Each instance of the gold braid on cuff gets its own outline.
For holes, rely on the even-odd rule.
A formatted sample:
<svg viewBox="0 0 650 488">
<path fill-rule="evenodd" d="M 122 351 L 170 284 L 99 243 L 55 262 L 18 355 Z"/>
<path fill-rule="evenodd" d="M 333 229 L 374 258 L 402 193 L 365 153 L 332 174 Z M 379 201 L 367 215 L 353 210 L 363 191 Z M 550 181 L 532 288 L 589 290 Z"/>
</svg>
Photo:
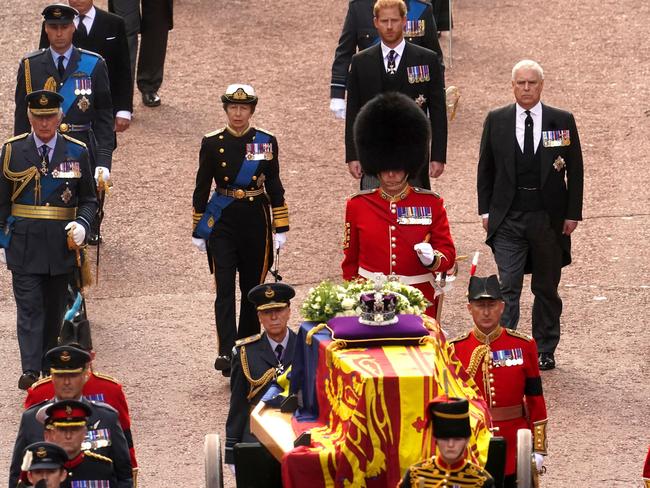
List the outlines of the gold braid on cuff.
<svg viewBox="0 0 650 488">
<path fill-rule="evenodd" d="M 534 452 L 545 455 L 547 454 L 547 438 L 546 434 L 547 420 L 539 421 L 533 423 L 533 442 Z"/>
</svg>

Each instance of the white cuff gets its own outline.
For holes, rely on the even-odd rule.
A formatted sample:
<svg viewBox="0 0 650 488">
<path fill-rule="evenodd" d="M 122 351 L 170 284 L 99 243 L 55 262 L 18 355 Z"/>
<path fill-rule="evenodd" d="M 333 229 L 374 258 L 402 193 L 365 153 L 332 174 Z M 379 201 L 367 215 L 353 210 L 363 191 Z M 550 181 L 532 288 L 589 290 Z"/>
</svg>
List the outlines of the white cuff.
<svg viewBox="0 0 650 488">
<path fill-rule="evenodd" d="M 132 113 L 128 111 L 124 110 L 121 110 L 116 113 L 115 118 L 121 118 L 129 120 L 131 120 L 132 116 Z"/>
</svg>

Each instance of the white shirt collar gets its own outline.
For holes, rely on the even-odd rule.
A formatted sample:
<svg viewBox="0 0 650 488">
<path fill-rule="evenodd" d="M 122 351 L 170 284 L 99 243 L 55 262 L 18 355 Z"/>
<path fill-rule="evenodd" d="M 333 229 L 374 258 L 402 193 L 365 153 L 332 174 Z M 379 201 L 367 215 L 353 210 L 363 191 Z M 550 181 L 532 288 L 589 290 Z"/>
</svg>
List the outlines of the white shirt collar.
<svg viewBox="0 0 650 488">
<path fill-rule="evenodd" d="M 63 53 L 63 55 L 65 59 L 65 63 L 67 63 L 70 59 L 72 52 L 73 48 L 72 44 L 68 49 L 68 50 Z M 55 64 L 58 62 L 58 58 L 62 55 L 57 52 L 51 47 L 50 48 L 51 54 Z"/>
<path fill-rule="evenodd" d="M 91 26 L 96 14 L 96 10 L 94 6 L 93 5 L 85 15 L 84 19 L 84 23 L 87 27 L 89 22 L 90 22 Z M 78 26 L 79 16 L 76 16 L 74 20 L 75 20 L 75 26 Z"/>
<path fill-rule="evenodd" d="M 399 60 L 402 56 L 405 48 L 406 42 L 403 38 L 402 40 L 396 47 L 392 48 L 391 48 L 387 46 L 382 42 L 380 43 L 381 45 L 383 59 L 386 59 L 390 51 L 393 50 L 397 53 Z"/>
<path fill-rule="evenodd" d="M 542 105 L 540 100 L 536 105 L 529 109 L 530 112 L 532 117 L 536 117 L 541 116 L 542 109 Z M 518 117 L 525 113 L 526 110 L 517 103 L 516 104 L 516 112 Z"/>
</svg>

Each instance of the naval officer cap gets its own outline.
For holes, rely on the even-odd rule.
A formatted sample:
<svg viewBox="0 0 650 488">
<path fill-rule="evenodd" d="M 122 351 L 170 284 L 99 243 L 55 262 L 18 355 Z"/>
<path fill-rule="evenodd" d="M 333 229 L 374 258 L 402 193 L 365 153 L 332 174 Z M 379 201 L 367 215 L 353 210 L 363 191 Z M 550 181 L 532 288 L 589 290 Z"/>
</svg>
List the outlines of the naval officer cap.
<svg viewBox="0 0 650 488">
<path fill-rule="evenodd" d="M 250 104 L 256 104 L 258 100 L 254 89 L 252 86 L 245 84 L 232 84 L 227 87 L 225 92 L 222 96 L 221 99 L 223 103 Z"/>
<path fill-rule="evenodd" d="M 79 13 L 76 9 L 65 4 L 59 3 L 49 5 L 42 11 L 42 15 L 46 24 L 68 24 L 73 23 L 74 19 Z"/>
<path fill-rule="evenodd" d="M 276 309 L 288 307 L 291 299 L 295 296 L 295 290 L 289 285 L 282 283 L 266 283 L 257 286 L 250 290 L 248 294 L 248 300 L 253 303 L 258 311 L 262 311 L 272 309 Z"/>
<path fill-rule="evenodd" d="M 468 301 L 484 299 L 503 300 L 499 280 L 495 274 L 486 277 L 471 276 L 470 278 L 467 295 L 468 295 Z"/>
<path fill-rule="evenodd" d="M 41 470 L 54 470 L 63 468 L 68 459 L 66 451 L 61 447 L 55 444 L 48 442 L 40 441 L 29 445 L 25 448 L 24 455 L 27 459 L 29 463 L 28 471 Z"/>
<path fill-rule="evenodd" d="M 29 93 L 24 97 L 27 104 L 30 113 L 37 116 L 47 116 L 57 114 L 59 113 L 60 107 L 64 100 L 62 96 L 56 92 L 45 90 L 40 90 Z"/>
</svg>

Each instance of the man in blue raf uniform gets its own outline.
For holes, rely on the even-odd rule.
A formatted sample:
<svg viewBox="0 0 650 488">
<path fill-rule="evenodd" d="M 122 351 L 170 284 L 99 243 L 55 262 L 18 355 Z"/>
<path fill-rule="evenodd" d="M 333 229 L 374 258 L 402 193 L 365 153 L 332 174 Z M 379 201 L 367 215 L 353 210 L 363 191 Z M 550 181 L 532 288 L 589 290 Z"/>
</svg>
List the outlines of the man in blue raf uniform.
<svg viewBox="0 0 650 488">
<path fill-rule="evenodd" d="M 430 488 L 444 486 L 451 486 L 455 488 L 494 488 L 494 481 L 489 473 L 467 459 L 467 448 L 471 435 L 469 412 L 469 404 L 466 399 L 452 398 L 445 396 L 438 396 L 429 403 L 427 410 L 428 418 L 432 426 L 432 431 L 438 454 L 410 466 L 398 488 Z"/>
<path fill-rule="evenodd" d="M 53 399 L 37 404 L 23 412 L 16 439 L 10 469 L 9 488 L 15 487 L 19 476 L 23 451 L 27 445 L 44 439 L 44 414 L 48 406 L 62 400 L 77 400 L 88 406 L 91 412 L 87 420 L 88 430 L 86 440 L 89 449 L 112 460 L 119 488 L 133 488 L 132 468 L 127 441 L 119 424 L 117 411 L 105 403 L 88 400 L 82 396 L 83 387 L 88 378 L 89 372 L 90 354 L 73 346 L 61 346 L 48 351 L 46 358 L 50 363 L 55 396 Z"/>
<path fill-rule="evenodd" d="M 351 0 L 349 5 L 332 66 L 331 91 L 331 100 L 330 107 L 336 118 L 345 119 L 345 94 L 349 69 L 352 57 L 355 53 L 376 44 L 380 41 L 378 32 L 373 23 L 374 15 L 372 10 L 376 0 Z M 407 14 L 407 23 L 404 29 L 404 37 L 408 41 L 436 52 L 442 65 L 443 56 L 438 39 L 436 23 L 434 17 L 431 3 L 426 0 L 406 0 Z"/>
<path fill-rule="evenodd" d="M 21 475 L 21 479 L 17 486 L 19 488 L 34 485 L 43 488 L 59 488 L 67 477 L 67 471 L 64 466 L 68 459 L 66 452 L 63 448 L 53 443 L 43 441 L 30 444 L 25 450 L 23 458 L 23 469 L 26 469 Z M 42 485 L 38 485 L 39 481 Z"/>
<path fill-rule="evenodd" d="M 57 444 L 64 448 L 68 457 L 65 467 L 68 471 L 68 481 L 71 486 L 88 487 L 94 486 L 111 488 L 132 485 L 117 482 L 112 460 L 107 457 L 89 450 L 84 445 L 88 429 L 87 422 L 93 410 L 85 403 L 74 400 L 63 400 L 52 404 L 44 410 L 45 417 L 44 421 L 45 427 L 44 436 L 47 441 Z"/>
<path fill-rule="evenodd" d="M 244 338 L 259 332 L 259 324 L 253 305 L 244 298 L 253 287 L 265 281 L 266 274 L 273 263 L 273 248 L 277 250 L 284 245 L 289 227 L 288 209 L 284 197 L 284 190 L 280 177 L 277 139 L 267 131 L 251 126 L 250 120 L 259 101 L 252 86 L 232 83 L 221 98 L 228 122 L 226 126 L 206 135 L 201 144 L 195 190 L 193 196 L 193 243 L 200 251 L 208 251 L 210 270 L 214 273 L 216 285 L 215 314 L 219 346 L 215 367 L 228 377 L 230 368 L 230 354 L 237 338 Z M 235 317 L 235 278 L 238 270 L 241 298 L 238 329 Z M 213 183 L 217 186 L 208 202 Z"/>
<path fill-rule="evenodd" d="M 290 316 L 290 301 L 295 295 L 295 291 L 291 286 L 281 283 L 269 283 L 256 286 L 248 294 L 248 300 L 256 306 L 258 318 L 265 332 L 239 340 L 233 350 L 230 407 L 226 424 L 226 436 L 225 459 L 226 464 L 234 464 L 234 445 L 240 442 L 256 442 L 256 438 L 250 433 L 249 413 L 262 397 L 276 377 L 285 372 L 291 365 L 297 335 L 287 327 Z"/>
<path fill-rule="evenodd" d="M 61 132 L 80 140 L 86 144 L 90 153 L 91 164 L 96 180 L 101 168 L 104 180 L 109 180 L 114 140 L 114 127 L 113 112 L 107 67 L 103 59 L 95 53 L 77 48 L 71 43 L 75 32 L 74 18 L 78 13 L 75 9 L 63 4 L 54 4 L 45 8 L 42 13 L 45 23 L 45 30 L 50 47 L 29 54 L 22 59 L 19 66 L 15 96 L 16 108 L 15 112 L 14 135 L 22 134 L 30 129 L 26 113 L 25 96 L 35 90 L 46 89 L 58 92 L 64 99 L 62 105 L 63 119 L 59 128 Z"/>
<path fill-rule="evenodd" d="M 34 131 L 12 138 L 4 144 L 1 157 L 2 169 L 0 176 L 0 261 L 6 264 L 12 275 L 12 282 L 17 308 L 17 331 L 23 373 L 19 381 L 19 388 L 26 389 L 38 379 L 39 372 L 46 370 L 42 354 L 55 345 L 65 309 L 68 283 L 76 265 L 75 253 L 68 248 L 70 236 L 77 247 L 83 245 L 93 221 L 97 206 L 87 151 L 83 143 L 56 132 L 62 116 L 60 107 L 64 99 L 55 92 L 39 91 L 28 94 L 25 101 L 29 110 L 27 117 Z"/>
</svg>

